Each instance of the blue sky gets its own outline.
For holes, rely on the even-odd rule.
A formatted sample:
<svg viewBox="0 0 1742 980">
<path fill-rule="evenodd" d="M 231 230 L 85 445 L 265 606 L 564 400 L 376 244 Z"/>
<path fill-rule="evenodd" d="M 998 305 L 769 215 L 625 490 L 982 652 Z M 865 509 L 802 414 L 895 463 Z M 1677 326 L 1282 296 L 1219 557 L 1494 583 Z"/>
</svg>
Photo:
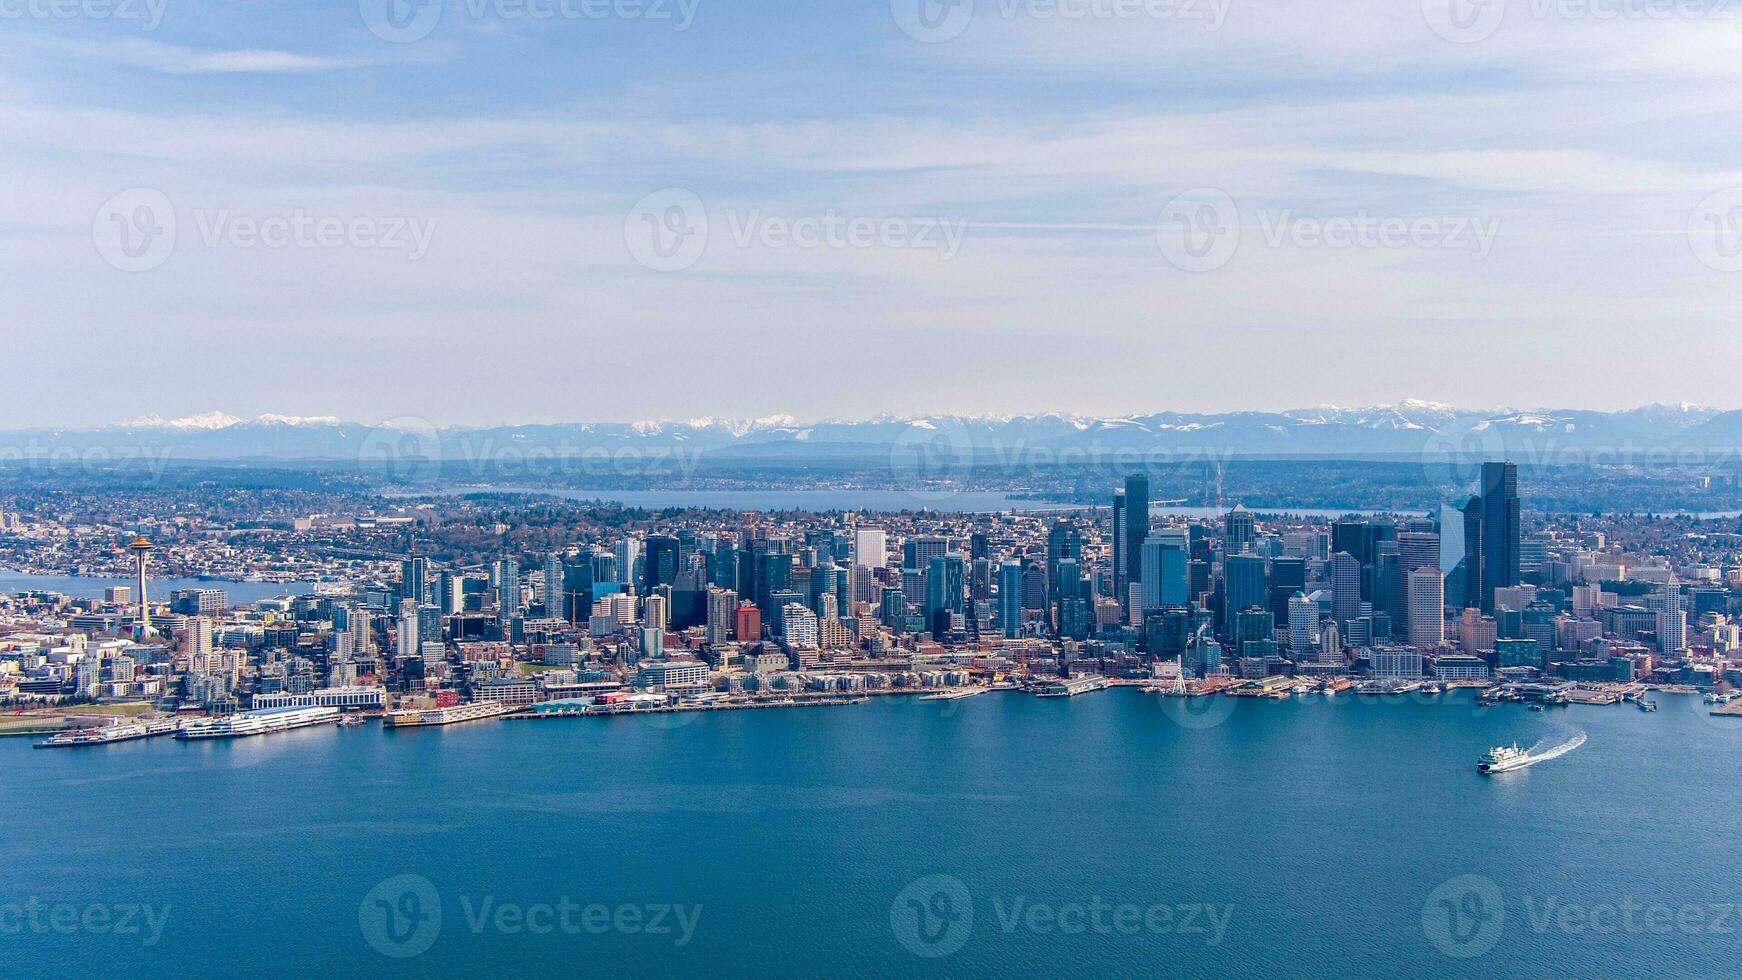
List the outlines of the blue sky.
<svg viewBox="0 0 1742 980">
<path fill-rule="evenodd" d="M 439 423 L 767 416 L 1265 409 L 1425 398 L 1460 404 L 1616 408 L 1664 400 L 1739 407 L 1720 366 L 1742 347 L 1741 4 L 1624 6 L 1612 0 L 1298 0 L 958 0 L 917 20 L 919 0 L 783 2 L 529 0 L 452 0 L 377 33 L 386 0 L 58 0 L 0 0 L 0 251 L 9 371 L 0 410 L 18 424 L 77 424 L 207 412 L 431 418 Z M 258 229 L 298 221 L 344 230 L 264 245 Z M 163 249 L 131 257 L 114 249 L 136 220 Z M 649 254 L 640 238 L 669 231 L 692 250 Z M 1201 233 L 1221 248 L 1184 258 L 1174 237 Z"/>
</svg>

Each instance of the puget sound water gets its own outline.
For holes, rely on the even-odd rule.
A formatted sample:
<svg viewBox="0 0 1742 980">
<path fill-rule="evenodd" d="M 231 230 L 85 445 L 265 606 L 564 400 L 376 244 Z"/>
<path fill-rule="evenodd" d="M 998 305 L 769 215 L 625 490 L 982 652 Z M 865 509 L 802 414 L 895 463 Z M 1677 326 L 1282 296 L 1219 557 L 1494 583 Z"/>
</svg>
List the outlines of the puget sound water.
<svg viewBox="0 0 1742 980">
<path fill-rule="evenodd" d="M 87 749 L 34 751 L 26 738 L 0 738 L 0 977 L 560 977 L 1253 976 L 1737 975 L 1742 972 L 1742 877 L 1735 874 L 1735 829 L 1742 816 L 1742 718 L 1712 718 L 1698 698 L 1656 694 L 1662 707 L 1479 708 L 1467 694 L 1430 698 L 1173 701 L 1121 688 L 1065 700 L 998 692 L 951 703 L 890 696 L 850 706 L 537 721 L 499 720 L 435 729 L 325 728 L 212 744 L 156 739 Z M 1555 760 L 1497 777 L 1478 775 L 1476 757 L 1497 743 L 1548 748 L 1584 733 L 1586 743 Z"/>
</svg>

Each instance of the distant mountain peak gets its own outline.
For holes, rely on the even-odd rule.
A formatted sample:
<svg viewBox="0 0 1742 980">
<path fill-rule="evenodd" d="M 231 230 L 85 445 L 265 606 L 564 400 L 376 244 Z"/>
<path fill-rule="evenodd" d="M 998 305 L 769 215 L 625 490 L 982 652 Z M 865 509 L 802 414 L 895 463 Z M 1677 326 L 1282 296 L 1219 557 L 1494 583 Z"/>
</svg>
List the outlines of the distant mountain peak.
<svg viewBox="0 0 1742 980">
<path fill-rule="evenodd" d="M 214 430 L 227 428 L 240 423 L 241 419 L 222 412 L 214 411 L 175 419 L 167 420 L 159 416 L 142 416 L 120 423 L 124 428 L 163 428 L 179 430 Z"/>
</svg>

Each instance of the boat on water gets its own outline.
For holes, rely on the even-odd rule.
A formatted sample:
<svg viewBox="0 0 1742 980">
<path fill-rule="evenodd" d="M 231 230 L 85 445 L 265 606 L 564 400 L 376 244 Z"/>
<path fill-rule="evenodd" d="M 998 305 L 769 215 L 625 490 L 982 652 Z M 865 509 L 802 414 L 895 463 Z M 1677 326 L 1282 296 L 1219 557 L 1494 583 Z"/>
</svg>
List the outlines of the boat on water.
<svg viewBox="0 0 1742 980">
<path fill-rule="evenodd" d="M 354 713 L 342 715 L 338 721 L 338 727 L 357 727 L 365 724 L 366 720 L 361 714 Z"/>
<path fill-rule="evenodd" d="M 101 745 L 134 740 L 174 732 L 177 723 L 172 719 L 161 720 L 120 722 L 102 726 L 73 729 L 58 732 L 47 740 L 35 744 L 36 748 L 73 747 Z"/>
<path fill-rule="evenodd" d="M 1655 712 L 1658 708 L 1658 704 L 1654 701 L 1641 698 L 1637 703 L 1641 711 L 1650 712 Z"/>
<path fill-rule="evenodd" d="M 1529 710 L 1533 712 L 1543 712 L 1546 710 L 1544 705 L 1540 703 L 1534 703 L 1529 705 L 1528 711 Z"/>
<path fill-rule="evenodd" d="M 505 716 L 521 709 L 517 706 L 503 702 L 480 701 L 453 706 L 420 709 L 416 708 L 389 712 L 384 718 L 385 726 L 391 728 L 439 726 Z"/>
<path fill-rule="evenodd" d="M 1510 746 L 1496 746 L 1480 758 L 1477 765 L 1478 773 L 1491 774 L 1509 771 L 1529 766 L 1535 761 L 1528 752 L 1519 748 L 1515 743 Z"/>
<path fill-rule="evenodd" d="M 189 740 L 222 739 L 244 737 L 280 732 L 338 721 L 340 711 L 334 707 L 288 706 L 284 707 L 252 710 L 220 717 L 187 721 L 175 735 L 176 739 Z"/>
</svg>

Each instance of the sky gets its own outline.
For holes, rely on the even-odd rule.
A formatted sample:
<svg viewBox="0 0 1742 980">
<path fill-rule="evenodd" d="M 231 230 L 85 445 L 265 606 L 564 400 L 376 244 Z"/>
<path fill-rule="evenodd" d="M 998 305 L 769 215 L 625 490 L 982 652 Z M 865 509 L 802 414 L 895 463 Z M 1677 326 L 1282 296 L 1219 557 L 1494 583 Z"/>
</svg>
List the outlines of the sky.
<svg viewBox="0 0 1742 980">
<path fill-rule="evenodd" d="M 1658 0 L 852 0 L 0 0 L 0 327 L 4 426 L 83 425 L 208 412 L 427 418 L 443 424 L 722 417 L 1266 410 L 1401 401 L 1613 409 L 1661 401 L 1742 407 L 1726 371 L 1742 339 L 1742 3 Z"/>
</svg>

